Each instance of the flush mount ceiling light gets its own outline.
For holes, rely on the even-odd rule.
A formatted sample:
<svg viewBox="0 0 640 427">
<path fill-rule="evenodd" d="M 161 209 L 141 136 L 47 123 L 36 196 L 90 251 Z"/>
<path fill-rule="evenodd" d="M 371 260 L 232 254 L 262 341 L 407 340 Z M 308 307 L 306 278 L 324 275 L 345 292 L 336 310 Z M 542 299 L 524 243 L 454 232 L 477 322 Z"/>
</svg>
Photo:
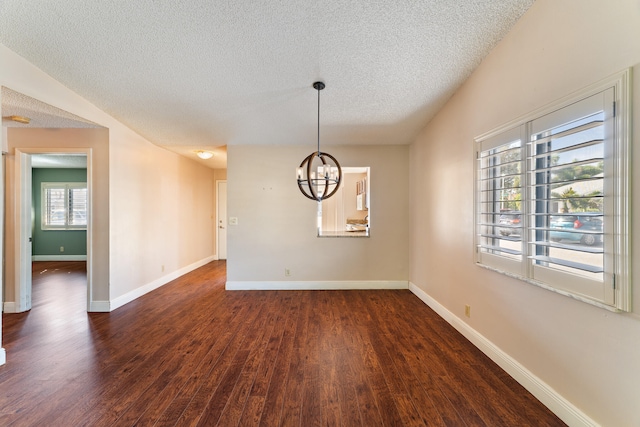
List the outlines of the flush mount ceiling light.
<svg viewBox="0 0 640 427">
<path fill-rule="evenodd" d="M 342 180 L 342 171 L 339 163 L 331 154 L 320 152 L 320 91 L 325 88 L 324 82 L 315 82 L 312 87 L 318 91 L 318 113 L 317 136 L 317 151 L 312 153 L 304 159 L 296 171 L 297 183 L 300 190 L 307 198 L 314 200 L 321 201 L 334 195 L 338 189 Z"/>
<path fill-rule="evenodd" d="M 31 119 L 27 117 L 16 115 L 12 115 L 10 116 L 2 117 L 5 119 L 16 122 L 24 124 L 29 124 Z"/>
<path fill-rule="evenodd" d="M 202 159 L 206 160 L 211 158 L 215 155 L 212 152 L 201 150 L 197 151 L 196 152 L 197 156 Z"/>
</svg>

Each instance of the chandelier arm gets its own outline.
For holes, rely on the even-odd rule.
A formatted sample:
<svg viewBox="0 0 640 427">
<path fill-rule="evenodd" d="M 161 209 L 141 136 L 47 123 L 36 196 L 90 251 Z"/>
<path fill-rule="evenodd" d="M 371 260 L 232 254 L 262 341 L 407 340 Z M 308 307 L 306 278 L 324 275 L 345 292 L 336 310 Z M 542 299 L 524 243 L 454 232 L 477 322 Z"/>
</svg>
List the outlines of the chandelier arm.
<svg viewBox="0 0 640 427">
<path fill-rule="evenodd" d="M 307 179 L 298 179 L 297 182 L 298 186 L 300 190 L 303 195 L 311 200 L 317 200 L 317 199 L 311 196 L 305 188 L 304 189 L 303 183 L 307 185 L 307 187 L 311 188 L 310 176 L 311 175 L 307 174 Z M 299 167 L 303 167 L 304 164 L 311 161 L 311 158 L 317 153 L 312 153 L 304 159 L 301 163 Z"/>
<path fill-rule="evenodd" d="M 306 192 L 302 186 L 300 182 L 298 184 L 299 188 L 303 195 L 311 200 L 316 200 L 317 202 L 317 199 L 315 199 Z"/>
<path fill-rule="evenodd" d="M 322 179 L 323 177 L 324 185 L 321 198 L 319 199 L 322 200 L 328 197 L 329 196 L 324 196 L 329 193 L 328 192 L 330 185 L 330 180 L 329 178 L 330 174 L 328 175 L 324 175 L 323 173 Z M 319 152 L 318 155 L 321 161 L 323 166 L 326 165 L 332 166 L 325 160 L 325 157 L 326 153 Z M 322 169 L 324 173 L 324 166 Z"/>
<path fill-rule="evenodd" d="M 311 188 L 311 176 L 307 167 L 307 179 L 298 179 L 298 187 L 301 193 L 307 198 L 311 200 L 319 200 L 313 197 L 308 192 L 312 190 L 307 190 L 303 187 L 303 183 L 307 185 L 307 188 Z M 311 162 L 311 158 L 317 154 L 315 153 L 310 153 L 300 164 L 300 168 L 306 163 Z"/>
<path fill-rule="evenodd" d="M 322 153 L 323 156 L 326 156 L 330 158 L 335 164 L 338 170 L 338 177 L 335 186 L 331 192 L 325 196 L 326 195 L 323 195 L 323 199 L 329 198 L 335 194 L 339 188 L 342 181 L 342 172 L 341 167 L 339 163 L 336 158 L 331 155 L 327 153 Z"/>
<path fill-rule="evenodd" d="M 306 160 L 307 162 L 307 178 L 309 189 L 310 195 L 312 196 L 311 198 L 318 201 L 322 199 L 318 197 L 318 195 L 314 184 L 312 181 L 312 170 L 313 158 L 316 154 L 317 153 L 313 153 L 308 156 Z"/>
</svg>

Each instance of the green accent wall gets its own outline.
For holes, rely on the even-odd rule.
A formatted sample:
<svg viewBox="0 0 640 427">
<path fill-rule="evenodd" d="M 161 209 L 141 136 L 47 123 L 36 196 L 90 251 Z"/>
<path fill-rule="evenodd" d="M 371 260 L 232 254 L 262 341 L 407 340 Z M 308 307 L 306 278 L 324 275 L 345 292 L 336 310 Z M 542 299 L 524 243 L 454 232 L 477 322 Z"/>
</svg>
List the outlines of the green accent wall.
<svg viewBox="0 0 640 427">
<path fill-rule="evenodd" d="M 33 168 L 32 171 L 32 198 L 33 214 L 32 235 L 33 239 L 32 246 L 32 255 L 87 255 L 86 238 L 86 230 L 41 230 L 41 182 L 86 182 L 87 178 L 87 169 L 81 169 Z M 60 247 L 64 247 L 64 251 L 60 252 Z"/>
</svg>

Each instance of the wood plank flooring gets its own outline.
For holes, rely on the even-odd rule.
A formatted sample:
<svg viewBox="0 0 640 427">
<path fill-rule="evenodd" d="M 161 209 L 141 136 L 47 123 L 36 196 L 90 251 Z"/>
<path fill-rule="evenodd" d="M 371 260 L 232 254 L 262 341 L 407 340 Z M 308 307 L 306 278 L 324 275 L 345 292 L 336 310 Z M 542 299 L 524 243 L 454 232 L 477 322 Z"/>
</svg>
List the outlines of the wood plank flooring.
<svg viewBox="0 0 640 427">
<path fill-rule="evenodd" d="M 430 426 L 556 426 L 565 425 L 530 394 L 407 290 L 371 291 L 225 291 L 226 263 L 218 260 L 180 278 L 110 313 L 86 313 L 85 263 L 34 263 L 33 309 L 25 314 L 3 314 L 3 344 L 7 351 L 7 365 L 0 367 L 0 426 Z"/>
</svg>

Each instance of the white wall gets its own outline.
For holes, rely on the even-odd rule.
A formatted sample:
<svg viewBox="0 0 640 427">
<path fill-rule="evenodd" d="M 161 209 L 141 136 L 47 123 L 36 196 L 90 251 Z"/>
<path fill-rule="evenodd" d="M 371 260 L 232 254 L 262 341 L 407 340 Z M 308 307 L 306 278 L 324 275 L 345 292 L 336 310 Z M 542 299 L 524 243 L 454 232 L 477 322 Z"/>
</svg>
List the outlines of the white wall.
<svg viewBox="0 0 640 427">
<path fill-rule="evenodd" d="M 94 122 L 108 129 L 108 163 L 108 172 L 97 177 L 98 184 L 108 188 L 104 206 L 108 206 L 108 224 L 94 231 L 95 244 L 108 251 L 107 261 L 99 265 L 100 274 L 99 281 L 102 285 L 97 294 L 105 300 L 95 302 L 103 309 L 112 309 L 207 261 L 215 259 L 215 243 L 211 237 L 215 235 L 215 204 L 213 184 L 216 175 L 214 171 L 151 143 L 61 84 L 4 46 L 0 44 L 0 85 L 21 93 Z"/>
<path fill-rule="evenodd" d="M 259 282 L 282 281 L 298 282 L 323 281 L 408 281 L 408 176 L 408 146 L 379 146 L 327 147 L 323 149 L 335 156 L 343 167 L 370 166 L 372 228 L 370 238 L 317 238 L 317 202 L 306 198 L 299 191 L 295 178 L 295 169 L 315 147 L 310 146 L 228 146 L 228 217 L 238 217 L 238 226 L 229 226 L 227 276 L 230 282 L 255 281 Z M 284 268 L 291 269 L 291 277 L 284 277 Z"/>
<path fill-rule="evenodd" d="M 419 289 L 492 343 L 598 424 L 610 426 L 640 426 L 640 292 L 637 287 L 640 276 L 640 254 L 636 251 L 632 261 L 635 286 L 633 313 L 613 313 L 478 267 L 474 263 L 473 231 L 474 169 L 474 137 L 631 66 L 637 79 L 640 75 L 640 4 L 637 0 L 538 0 L 424 130 L 411 147 L 411 248 L 410 279 Z M 640 230 L 640 200 L 640 196 L 633 200 L 632 230 Z M 635 132 L 633 139 L 633 162 L 640 166 L 640 132 Z M 632 103 L 640 106 L 640 85 L 637 81 Z M 634 173 L 633 189 L 640 189 L 640 173 Z M 640 233 L 634 233 L 633 248 L 640 248 Z M 464 317 L 464 304 L 471 304 L 471 318 Z M 635 108 L 633 122 L 640 123 L 640 108 Z"/>
</svg>

